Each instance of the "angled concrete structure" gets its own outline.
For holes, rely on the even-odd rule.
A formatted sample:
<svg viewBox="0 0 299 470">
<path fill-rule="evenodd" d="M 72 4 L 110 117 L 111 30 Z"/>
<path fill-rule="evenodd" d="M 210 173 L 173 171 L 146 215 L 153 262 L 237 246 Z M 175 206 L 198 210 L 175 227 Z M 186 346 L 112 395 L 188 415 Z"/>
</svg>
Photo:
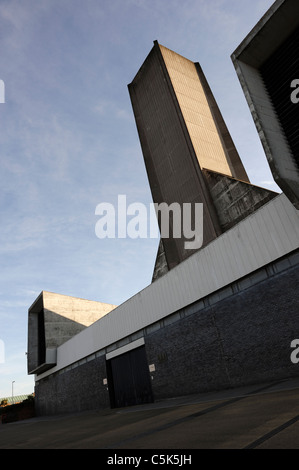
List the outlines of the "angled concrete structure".
<svg viewBox="0 0 299 470">
<path fill-rule="evenodd" d="M 297 209 L 299 209 L 299 133 L 298 129 L 299 115 L 299 100 L 292 100 L 292 94 L 299 85 L 299 4 L 298 0 L 277 0 L 239 46 L 232 55 L 232 59 L 256 126 L 271 170 L 275 180 Z"/>
<path fill-rule="evenodd" d="M 248 176 L 239 156 L 209 85 L 199 64 L 191 61 L 154 41 L 153 47 L 134 79 L 128 86 L 150 186 L 154 202 L 158 204 L 166 202 L 169 206 L 173 203 L 179 203 L 181 207 L 185 203 L 203 203 L 203 247 L 258 207 L 277 195 L 269 190 L 254 187 L 249 181 Z M 185 248 L 185 238 L 162 237 L 153 274 L 153 281 L 193 254 L 195 250 Z M 223 207 L 219 208 L 214 197 L 216 180 L 214 176 L 216 173 L 227 182 L 225 192 L 231 196 L 224 198 L 226 215 L 230 212 L 230 220 L 223 223 Z M 248 199 L 244 198 L 237 208 L 240 197 L 233 193 L 236 182 L 255 194 Z M 252 200 L 256 198 L 258 192 L 259 205 L 251 204 Z M 229 209 L 233 200 L 235 205 L 235 212 Z"/>
<path fill-rule="evenodd" d="M 44 291 L 43 290 L 29 309 L 28 314 L 28 374 L 37 374 L 55 366 L 57 362 L 57 348 L 99 319 L 114 309 L 117 306 L 68 296 Z"/>
</svg>

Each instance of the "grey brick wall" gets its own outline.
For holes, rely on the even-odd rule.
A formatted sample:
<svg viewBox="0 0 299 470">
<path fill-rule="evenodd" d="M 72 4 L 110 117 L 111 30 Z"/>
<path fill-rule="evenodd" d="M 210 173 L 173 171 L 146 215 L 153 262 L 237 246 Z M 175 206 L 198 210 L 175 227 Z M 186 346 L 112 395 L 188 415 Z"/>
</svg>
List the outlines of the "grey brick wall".
<svg viewBox="0 0 299 470">
<path fill-rule="evenodd" d="M 133 341 L 136 335 L 144 336 L 148 364 L 155 364 L 155 371 L 151 373 L 153 394 L 156 400 L 233 387 L 282 379 L 299 375 L 299 364 L 292 364 L 290 357 L 292 351 L 290 345 L 292 340 L 299 337 L 299 269 L 297 253 L 276 262 L 247 277 L 172 315 L 136 334 L 127 341 Z M 37 413 L 41 415 L 62 413 L 110 407 L 109 392 L 102 380 L 107 377 L 105 350 L 97 354 L 39 381 L 36 390 Z"/>
<path fill-rule="evenodd" d="M 64 371 L 52 375 L 41 380 L 35 388 L 36 400 L 36 413 L 39 415 L 48 415 L 73 412 L 78 412 L 93 409 L 106 408 L 110 407 L 108 387 L 103 384 L 103 379 L 107 377 L 105 355 L 90 361 Z"/>
<path fill-rule="evenodd" d="M 293 267 L 281 273 L 270 277 L 197 312 L 196 306 L 192 306 L 193 314 L 188 316 L 188 309 L 185 309 L 185 318 L 146 336 L 146 349 L 149 363 L 155 364 L 152 383 L 155 399 L 184 395 L 270 381 L 299 375 L 299 365 L 292 364 L 290 360 L 290 344 L 293 339 L 299 337 L 299 302 L 298 297 L 299 275 L 298 267 Z"/>
</svg>

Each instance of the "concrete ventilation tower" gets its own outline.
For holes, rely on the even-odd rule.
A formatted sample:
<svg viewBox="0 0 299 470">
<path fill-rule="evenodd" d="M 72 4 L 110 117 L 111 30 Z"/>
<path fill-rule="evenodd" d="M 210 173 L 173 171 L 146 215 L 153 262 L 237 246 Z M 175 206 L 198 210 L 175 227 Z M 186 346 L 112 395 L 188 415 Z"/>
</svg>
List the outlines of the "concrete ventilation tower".
<svg viewBox="0 0 299 470">
<path fill-rule="evenodd" d="M 128 86 L 143 154 L 152 195 L 154 202 L 159 204 L 165 201 L 169 206 L 173 203 L 203 203 L 203 247 L 275 196 L 276 193 L 251 185 L 247 174 L 200 65 L 185 58 L 154 41 L 153 47 L 134 79 Z M 185 238 L 170 238 L 161 238 L 153 278 L 155 280 L 193 254 L 194 250 L 185 250 Z"/>
</svg>

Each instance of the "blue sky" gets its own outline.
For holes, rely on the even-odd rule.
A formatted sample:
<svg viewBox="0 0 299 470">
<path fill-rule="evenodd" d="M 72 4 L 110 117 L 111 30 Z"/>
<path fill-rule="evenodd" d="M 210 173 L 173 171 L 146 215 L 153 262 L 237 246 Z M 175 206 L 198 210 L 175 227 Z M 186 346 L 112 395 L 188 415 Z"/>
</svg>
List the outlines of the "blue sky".
<svg viewBox="0 0 299 470">
<path fill-rule="evenodd" d="M 5 362 L 0 364 L 0 397 L 10 395 L 13 379 L 15 395 L 33 393 L 33 378 L 27 376 L 26 363 L 28 309 L 42 290 L 116 304 L 122 303 L 150 283 L 158 244 L 158 239 L 133 240 L 129 239 L 99 240 L 95 234 L 95 207 L 102 202 L 116 203 L 118 194 L 125 194 L 129 203 L 138 201 L 148 204 L 152 201 L 127 87 L 134 77 L 152 47 L 154 40 L 192 60 L 201 63 L 252 183 L 277 191 L 247 105 L 230 58 L 231 54 L 273 2 L 269 0 L 106 0 L 0 0 L 0 78 L 5 82 L 5 103 L 0 105 L 0 137 L 1 187 L 0 209 L 1 217 L 0 246 L 0 338 L 5 344 Z"/>
</svg>

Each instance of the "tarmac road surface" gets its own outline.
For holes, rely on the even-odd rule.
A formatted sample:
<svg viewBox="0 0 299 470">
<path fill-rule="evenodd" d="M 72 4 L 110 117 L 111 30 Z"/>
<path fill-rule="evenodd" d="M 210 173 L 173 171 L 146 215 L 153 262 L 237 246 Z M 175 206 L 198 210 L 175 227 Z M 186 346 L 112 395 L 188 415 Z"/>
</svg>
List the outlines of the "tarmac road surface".
<svg viewBox="0 0 299 470">
<path fill-rule="evenodd" d="M 9 424 L 0 424 L 0 449 L 106 449 L 115 457 L 115 449 L 170 449 L 174 450 L 209 449 L 299 449 L 299 378 L 274 383 L 203 394 L 158 402 L 152 404 L 120 409 L 90 411 L 68 415 L 38 417 Z"/>
</svg>

